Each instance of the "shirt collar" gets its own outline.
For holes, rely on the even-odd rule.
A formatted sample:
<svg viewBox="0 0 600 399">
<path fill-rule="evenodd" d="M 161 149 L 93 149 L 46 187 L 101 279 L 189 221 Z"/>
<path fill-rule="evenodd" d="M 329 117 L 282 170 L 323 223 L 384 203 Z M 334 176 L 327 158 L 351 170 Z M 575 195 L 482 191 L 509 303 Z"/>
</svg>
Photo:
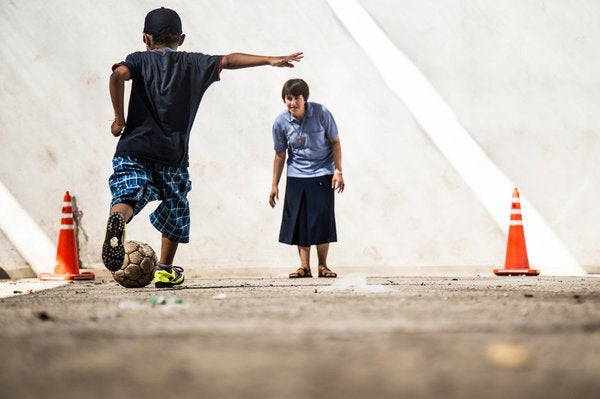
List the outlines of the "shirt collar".
<svg viewBox="0 0 600 399">
<path fill-rule="evenodd" d="M 311 104 L 307 101 L 305 104 L 305 115 L 303 119 L 303 120 L 307 118 L 312 116 L 313 111 L 311 106 L 308 105 Z M 288 118 L 289 122 L 294 122 L 294 121 L 298 122 L 291 114 L 288 109 L 287 114 L 288 112 Z"/>
</svg>

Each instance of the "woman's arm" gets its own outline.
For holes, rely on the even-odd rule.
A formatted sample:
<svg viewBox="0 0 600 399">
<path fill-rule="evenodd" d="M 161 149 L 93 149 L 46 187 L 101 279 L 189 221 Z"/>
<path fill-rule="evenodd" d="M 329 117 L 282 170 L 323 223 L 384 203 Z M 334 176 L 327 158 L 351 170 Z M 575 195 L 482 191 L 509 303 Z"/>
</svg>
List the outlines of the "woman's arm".
<svg viewBox="0 0 600 399">
<path fill-rule="evenodd" d="M 271 207 L 275 207 L 276 202 L 279 198 L 279 194 L 278 185 L 280 181 L 282 175 L 286 157 L 286 153 L 285 151 L 275 154 L 273 165 L 273 175 L 272 186 L 271 191 L 269 197 L 269 203 Z"/>
<path fill-rule="evenodd" d="M 332 181 L 332 189 L 336 190 L 340 193 L 344 191 L 345 186 L 342 169 L 342 154 L 341 145 L 339 137 L 338 138 L 331 140 L 335 169 L 334 175 Z"/>
</svg>

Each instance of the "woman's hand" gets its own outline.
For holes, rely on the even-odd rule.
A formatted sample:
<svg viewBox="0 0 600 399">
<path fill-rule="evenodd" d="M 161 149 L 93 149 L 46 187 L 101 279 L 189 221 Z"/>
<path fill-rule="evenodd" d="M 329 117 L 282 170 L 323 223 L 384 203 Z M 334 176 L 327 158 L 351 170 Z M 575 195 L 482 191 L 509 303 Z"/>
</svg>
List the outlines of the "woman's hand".
<svg viewBox="0 0 600 399">
<path fill-rule="evenodd" d="M 279 198 L 279 191 L 277 186 L 273 186 L 271 192 L 269 196 L 269 205 L 273 208 L 274 208 L 276 204 L 276 199 L 278 202 Z"/>
<path fill-rule="evenodd" d="M 340 171 L 336 171 L 333 176 L 332 181 L 332 188 L 335 192 L 337 189 L 338 193 L 342 193 L 344 191 L 345 185 L 343 177 L 343 175 Z"/>
</svg>

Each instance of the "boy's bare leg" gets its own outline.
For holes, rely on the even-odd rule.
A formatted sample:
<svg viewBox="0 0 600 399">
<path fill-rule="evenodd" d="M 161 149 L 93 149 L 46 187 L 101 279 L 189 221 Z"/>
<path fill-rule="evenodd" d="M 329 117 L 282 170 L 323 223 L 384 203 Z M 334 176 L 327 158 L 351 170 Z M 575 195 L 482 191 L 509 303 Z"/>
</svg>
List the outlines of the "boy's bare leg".
<svg viewBox="0 0 600 399">
<path fill-rule="evenodd" d="M 169 288 L 184 283 L 184 272 L 182 267 L 177 266 L 173 266 L 173 261 L 179 244 L 163 235 L 161 241 L 161 251 L 159 264 L 158 264 L 154 275 L 155 287 L 160 288 Z"/>
<path fill-rule="evenodd" d="M 164 265 L 172 265 L 174 260 L 175 255 L 178 247 L 178 242 L 173 241 L 163 235 L 161 242 L 161 246 L 160 263 Z"/>
<path fill-rule="evenodd" d="M 129 205 L 122 202 L 111 207 L 110 214 L 108 218 L 106 232 L 102 248 L 102 259 L 104 264 L 107 269 L 113 272 L 119 270 L 122 266 L 125 255 L 124 243 L 125 237 L 125 230 L 126 222 L 132 218 L 133 214 L 133 208 Z"/>
<path fill-rule="evenodd" d="M 110 212 L 111 214 L 117 212 L 121 213 L 125 218 L 126 222 L 128 222 L 133 216 L 133 207 L 125 203 L 118 203 L 111 207 Z"/>
</svg>

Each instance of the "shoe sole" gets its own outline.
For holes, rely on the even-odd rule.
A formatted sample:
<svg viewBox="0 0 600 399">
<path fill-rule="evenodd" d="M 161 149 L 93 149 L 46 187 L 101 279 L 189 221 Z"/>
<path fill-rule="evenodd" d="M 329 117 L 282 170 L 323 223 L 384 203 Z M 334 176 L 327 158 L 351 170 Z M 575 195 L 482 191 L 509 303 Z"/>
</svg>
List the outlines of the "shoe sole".
<svg viewBox="0 0 600 399">
<path fill-rule="evenodd" d="M 119 270 L 122 267 L 125 256 L 124 242 L 122 242 L 123 232 L 126 224 L 123 216 L 119 213 L 113 213 L 109 218 L 107 224 L 107 231 L 102 250 L 102 257 L 105 267 L 112 272 Z"/>
<path fill-rule="evenodd" d="M 182 281 L 178 283 L 162 282 L 156 282 L 155 285 L 156 288 L 171 288 L 175 286 L 180 285 L 185 281 L 183 279 Z"/>
</svg>

